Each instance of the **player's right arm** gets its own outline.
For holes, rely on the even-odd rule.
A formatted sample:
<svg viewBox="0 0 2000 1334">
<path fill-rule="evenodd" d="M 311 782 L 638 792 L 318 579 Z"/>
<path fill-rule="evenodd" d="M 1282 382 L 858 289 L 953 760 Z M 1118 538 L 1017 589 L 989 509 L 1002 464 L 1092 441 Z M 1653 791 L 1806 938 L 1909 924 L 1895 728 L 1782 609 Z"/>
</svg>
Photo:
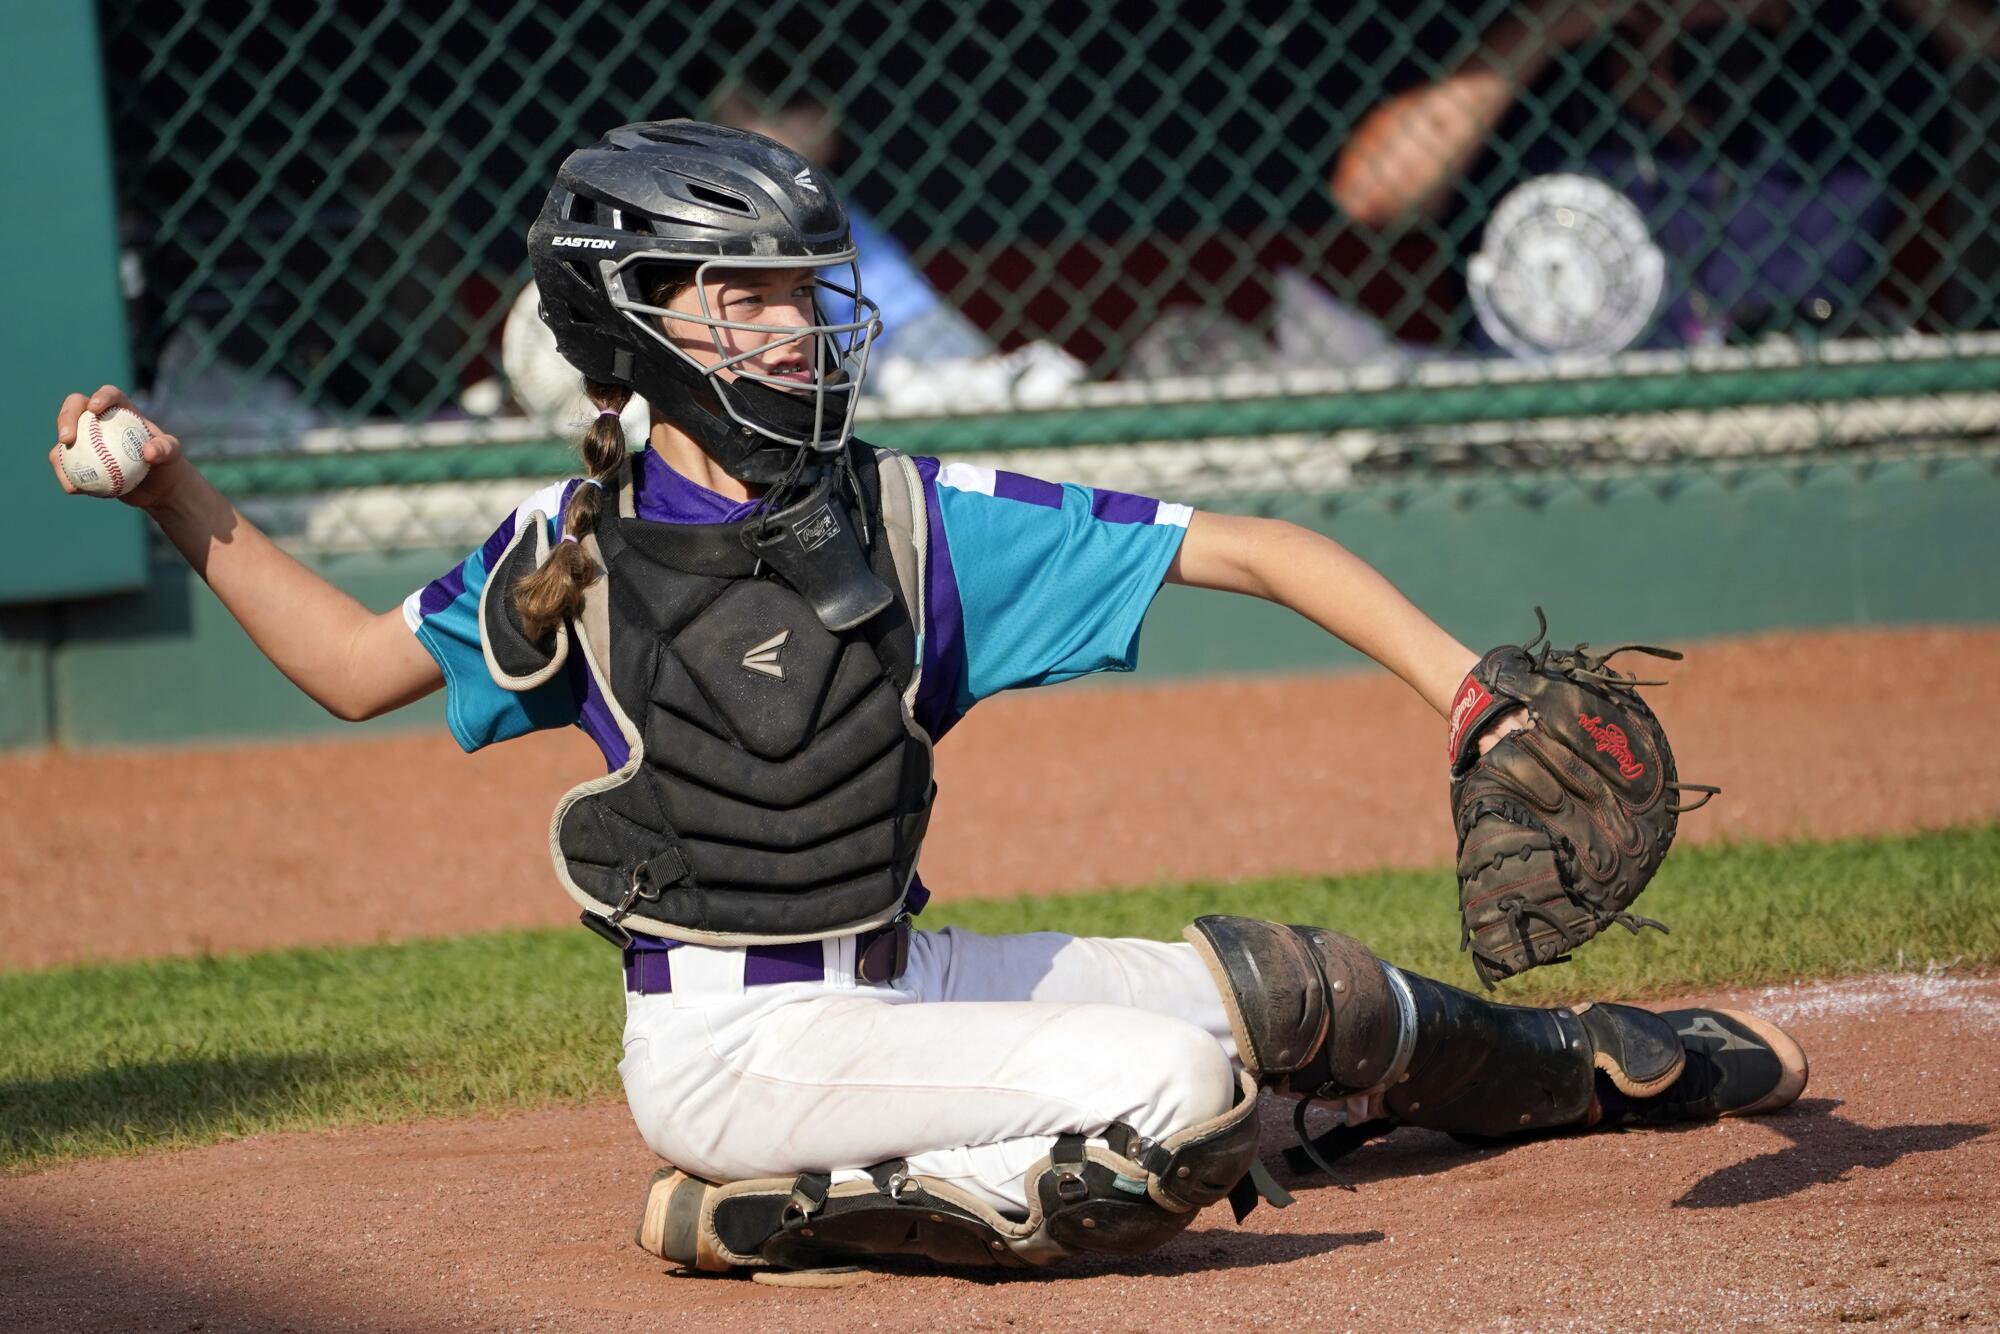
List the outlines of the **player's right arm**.
<svg viewBox="0 0 2000 1334">
<path fill-rule="evenodd" d="M 183 456 L 178 441 L 149 422 L 154 434 L 145 447 L 149 474 L 124 500 L 145 511 L 223 603 L 266 657 L 305 693 L 333 715 L 349 721 L 370 718 L 417 700 L 444 685 L 443 671 L 410 630 L 400 609 L 376 614 L 289 555 L 254 526 Z M 70 491 L 57 459 L 61 447 L 75 440 L 78 419 L 86 407 L 96 413 L 132 405 L 123 392 L 108 384 L 91 395 L 69 394 L 56 421 L 58 444 L 49 456 L 59 482 Z"/>
</svg>

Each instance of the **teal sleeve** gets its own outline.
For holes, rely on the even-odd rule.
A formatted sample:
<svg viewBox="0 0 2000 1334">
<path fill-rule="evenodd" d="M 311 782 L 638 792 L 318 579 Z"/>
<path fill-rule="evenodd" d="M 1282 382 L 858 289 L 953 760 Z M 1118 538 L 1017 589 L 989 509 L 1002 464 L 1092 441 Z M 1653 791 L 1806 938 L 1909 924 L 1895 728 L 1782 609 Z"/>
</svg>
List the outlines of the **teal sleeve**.
<svg viewBox="0 0 2000 1334">
<path fill-rule="evenodd" d="M 578 720 L 581 703 L 576 677 L 566 671 L 528 692 L 510 692 L 494 682 L 485 663 L 479 635 L 478 606 L 490 565 L 505 549 L 519 523 L 536 509 L 559 510 L 560 495 L 547 499 L 539 493 L 508 518 L 483 545 L 443 575 L 410 595 L 404 604 L 405 621 L 441 669 L 446 685 L 446 722 L 453 737 L 466 752 L 534 731 L 571 725 Z"/>
<path fill-rule="evenodd" d="M 1101 671 L 1129 671 L 1136 665 L 1141 625 L 1185 534 L 1186 509 L 1139 498 L 951 465 L 942 470 L 937 493 L 949 564 L 962 617 L 963 667 L 956 705 L 960 711 L 1005 689 L 1059 682 Z"/>
</svg>

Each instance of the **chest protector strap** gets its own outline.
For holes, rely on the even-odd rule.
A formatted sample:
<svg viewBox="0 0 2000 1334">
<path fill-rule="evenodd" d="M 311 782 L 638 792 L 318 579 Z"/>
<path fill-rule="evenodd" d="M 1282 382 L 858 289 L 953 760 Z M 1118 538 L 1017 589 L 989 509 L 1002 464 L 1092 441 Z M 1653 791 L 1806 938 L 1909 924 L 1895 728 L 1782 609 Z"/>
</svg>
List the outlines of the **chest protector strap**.
<svg viewBox="0 0 2000 1334">
<path fill-rule="evenodd" d="M 605 573 L 586 590 L 581 613 L 550 638 L 529 641 L 506 593 L 547 554 L 546 520 L 531 515 L 496 564 L 480 598 L 482 646 L 492 678 L 507 690 L 527 690 L 562 671 L 574 651 L 588 682 L 584 708 L 607 713 L 629 750 L 622 766 L 567 793 L 551 818 L 550 847 L 558 877 L 595 930 L 619 940 L 634 932 L 719 946 L 804 941 L 868 930 L 900 914 L 934 796 L 930 742 L 910 714 L 919 683 L 928 518 L 914 465 L 903 455 L 856 446 L 861 504 L 831 490 L 811 512 L 778 516 L 808 543 L 843 543 L 882 605 L 859 622 L 829 629 L 826 589 L 798 587 L 756 552 L 759 518 L 723 525 L 669 525 L 637 519 L 628 464 L 620 473 L 596 529 L 580 545 Z"/>
</svg>

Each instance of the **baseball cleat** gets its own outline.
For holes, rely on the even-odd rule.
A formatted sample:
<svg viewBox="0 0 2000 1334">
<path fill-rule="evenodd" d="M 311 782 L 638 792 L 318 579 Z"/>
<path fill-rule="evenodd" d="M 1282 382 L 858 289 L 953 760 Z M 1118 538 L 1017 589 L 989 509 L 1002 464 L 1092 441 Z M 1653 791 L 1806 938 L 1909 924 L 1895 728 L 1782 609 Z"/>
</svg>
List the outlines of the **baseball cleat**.
<svg viewBox="0 0 2000 1334">
<path fill-rule="evenodd" d="M 1662 1012 L 1659 1016 L 1673 1028 L 1687 1054 L 1684 1068 L 1671 1086 L 1657 1096 L 1637 1098 L 1600 1086 L 1601 1127 L 1646 1122 L 1696 1121 L 1769 1113 L 1791 1104 L 1805 1088 L 1810 1068 L 1800 1045 L 1773 1023 L 1741 1012 L 1723 1009 L 1687 1009 Z"/>
</svg>

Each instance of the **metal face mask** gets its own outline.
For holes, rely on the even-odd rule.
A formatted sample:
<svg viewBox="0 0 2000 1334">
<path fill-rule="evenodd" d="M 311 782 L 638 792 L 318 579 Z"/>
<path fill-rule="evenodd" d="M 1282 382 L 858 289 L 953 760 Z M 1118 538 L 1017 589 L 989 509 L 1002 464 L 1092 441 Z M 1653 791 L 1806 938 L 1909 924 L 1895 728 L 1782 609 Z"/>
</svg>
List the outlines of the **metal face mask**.
<svg viewBox="0 0 2000 1334">
<path fill-rule="evenodd" d="M 803 262 L 786 255 L 709 258 L 695 266 L 693 282 L 700 313 L 650 304 L 644 296 L 643 270 L 658 257 L 641 252 L 600 266 L 612 308 L 670 354 L 701 375 L 732 421 L 762 437 L 824 455 L 840 455 L 850 438 L 872 343 L 881 330 L 878 304 L 862 294 L 855 250 L 851 249 Z M 812 321 L 799 325 L 726 319 L 710 305 L 710 281 L 733 270 L 775 270 L 812 273 Z M 788 344 L 800 344 L 812 377 L 810 384 L 751 369 L 749 364 Z M 717 358 L 706 365 L 665 334 L 666 319 L 707 329 Z M 725 335 L 728 330 L 766 336 L 752 348 L 731 353 Z"/>
</svg>

